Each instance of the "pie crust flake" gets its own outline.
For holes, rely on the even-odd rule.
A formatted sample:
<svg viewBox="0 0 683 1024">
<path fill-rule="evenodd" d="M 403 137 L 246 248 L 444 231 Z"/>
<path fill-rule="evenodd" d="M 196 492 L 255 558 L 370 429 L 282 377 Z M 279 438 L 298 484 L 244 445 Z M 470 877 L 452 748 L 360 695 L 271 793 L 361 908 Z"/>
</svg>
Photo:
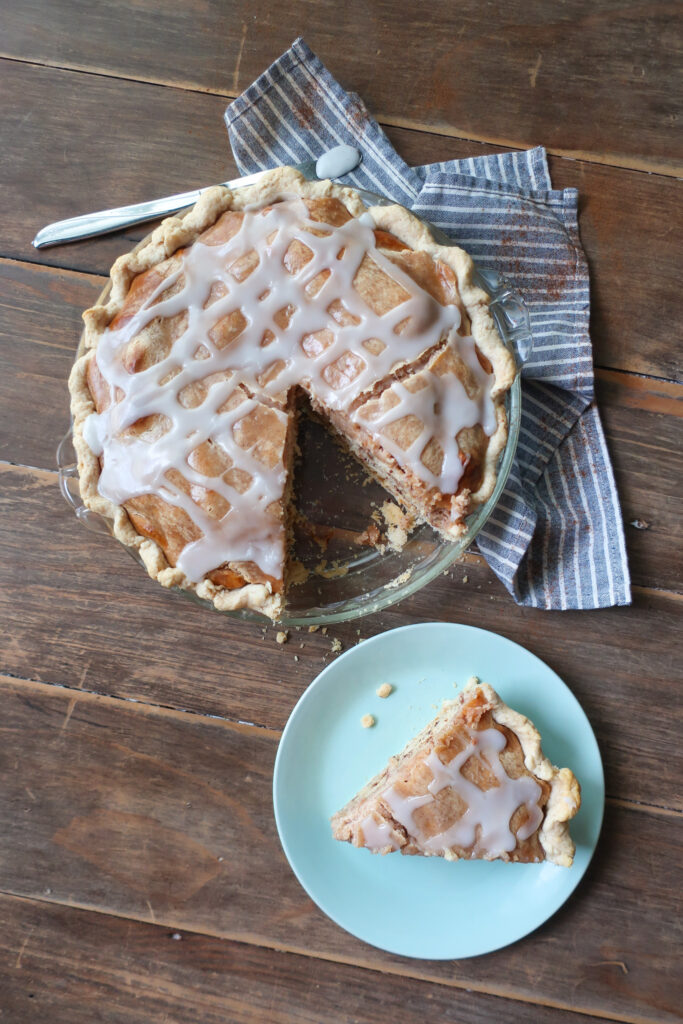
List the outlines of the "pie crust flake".
<svg viewBox="0 0 683 1024">
<path fill-rule="evenodd" d="M 540 735 L 530 720 L 507 706 L 490 685 L 472 680 L 456 700 L 445 702 L 440 712 L 427 726 L 331 819 L 333 838 L 383 854 L 400 850 L 401 854 L 443 857 L 448 860 L 477 859 L 529 862 L 549 861 L 562 866 L 572 866 L 575 848 L 569 832 L 569 822 L 580 808 L 580 786 L 569 768 L 555 768 L 542 752 Z"/>
<path fill-rule="evenodd" d="M 472 259 L 460 248 L 436 245 L 427 227 L 401 206 L 366 207 L 357 192 L 325 181 L 309 182 L 291 168 L 277 168 L 249 189 L 211 188 L 185 216 L 166 219 L 143 246 L 115 261 L 109 297 L 85 312 L 84 354 L 76 361 L 69 380 L 81 493 L 86 506 L 110 519 L 117 538 L 138 551 L 150 575 L 164 585 L 190 589 L 222 610 L 250 608 L 277 619 L 282 611 L 287 579 L 287 553 L 297 409 L 302 396 L 412 516 L 452 539 L 465 531 L 465 517 L 492 494 L 508 430 L 503 397 L 515 378 L 514 360 L 503 344 L 489 310 L 489 296 L 474 283 Z"/>
</svg>

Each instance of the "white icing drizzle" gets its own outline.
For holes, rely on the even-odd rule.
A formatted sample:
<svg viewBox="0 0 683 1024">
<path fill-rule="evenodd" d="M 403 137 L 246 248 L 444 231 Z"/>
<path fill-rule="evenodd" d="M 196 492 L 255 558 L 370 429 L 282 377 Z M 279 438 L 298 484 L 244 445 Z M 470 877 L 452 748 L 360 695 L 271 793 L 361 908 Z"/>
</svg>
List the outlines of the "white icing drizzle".
<svg viewBox="0 0 683 1024">
<path fill-rule="evenodd" d="M 493 728 L 480 731 L 468 730 L 471 742 L 446 765 L 433 750 L 424 761 L 434 776 L 424 796 L 400 797 L 392 786 L 381 794 L 396 820 L 430 852 L 437 854 L 454 846 L 466 849 L 475 846 L 488 856 L 496 857 L 514 850 L 518 840 L 528 839 L 539 828 L 544 815 L 538 804 L 542 789 L 530 775 L 513 779 L 506 773 L 499 756 L 506 744 L 505 734 Z M 450 828 L 440 834 L 426 838 L 416 824 L 412 815 L 416 809 L 434 801 L 436 794 L 446 787 L 452 787 L 467 805 L 466 811 Z M 462 775 L 461 769 L 472 756 L 481 757 L 496 778 L 498 784 L 484 791 Z M 514 835 L 510 828 L 510 820 L 520 806 L 526 807 L 527 820 Z M 477 828 L 480 833 L 477 843 Z"/>
<path fill-rule="evenodd" d="M 319 179 L 336 178 L 343 176 L 356 168 L 361 158 L 361 153 L 357 148 L 345 144 L 341 144 L 327 151 L 316 161 L 316 174 Z"/>
<path fill-rule="evenodd" d="M 388 847 L 393 851 L 398 849 L 399 845 L 396 840 L 394 830 L 389 823 L 383 820 L 376 820 L 372 813 L 360 823 L 361 837 L 364 846 L 371 850 L 382 850 Z"/>
<path fill-rule="evenodd" d="M 237 234 L 216 246 L 197 241 L 183 254 L 181 266 L 163 280 L 131 319 L 101 334 L 95 358 L 112 396 L 110 407 L 86 420 L 83 437 L 96 455 L 103 454 L 99 493 L 119 506 L 137 495 L 152 494 L 182 508 L 203 535 L 181 552 L 177 565 L 191 582 L 225 562 L 253 561 L 268 575 L 280 577 L 284 539 L 283 527 L 267 509 L 283 495 L 287 475 L 281 459 L 270 469 L 257 454 L 258 442 L 247 451 L 235 439 L 241 420 L 258 408 L 258 402 L 246 397 L 235 407 L 238 385 L 279 403 L 293 385 L 302 385 L 327 407 L 348 412 L 353 402 L 402 364 L 411 363 L 447 336 L 481 383 L 484 397 L 479 403 L 470 400 L 456 377 L 435 378 L 440 412 L 434 413 L 434 397 L 393 384 L 401 403 L 367 429 L 379 432 L 389 421 L 413 412 L 424 420 L 424 431 L 408 452 L 393 451 L 399 463 L 448 491 L 454 491 L 459 479 L 456 434 L 464 426 L 481 421 L 488 434 L 495 430 L 495 410 L 489 396 L 493 378 L 480 367 L 472 339 L 455 335 L 461 319 L 457 306 L 442 306 L 376 248 L 371 217 L 356 218 L 337 228 L 310 219 L 304 200 L 291 198 L 266 208 L 245 210 Z M 175 317 L 187 311 L 187 326 L 163 360 L 140 372 L 129 373 L 124 364 L 125 348 L 153 319 Z M 405 299 L 382 316 L 371 309 L 352 285 L 366 255 L 405 293 Z M 241 494 L 224 476 L 209 477 L 194 470 L 186 460 L 207 439 L 222 447 L 235 468 L 252 477 L 248 489 Z M 221 519 L 211 517 L 168 477 L 174 469 L 194 488 L 214 491 L 231 506 Z M 150 415 L 164 416 L 170 429 L 152 441 L 119 436 L 129 426 Z M 438 482 L 420 462 L 421 452 L 432 434 L 441 442 L 446 457 Z M 221 349 L 211 338 L 220 321 L 240 309 L 246 326 Z M 187 386 L 219 374 L 230 378 L 206 383 L 207 398 L 196 408 L 185 408 L 178 397 Z M 301 243 L 312 253 L 309 262 L 294 274 L 285 270 L 284 259 L 292 243 Z M 239 262 L 256 253 L 259 263 L 240 281 Z M 285 428 L 287 412 L 271 409 Z M 274 319 L 285 310 L 289 318 L 284 327 Z M 206 306 L 213 285 L 221 295 Z M 372 338 L 382 343 L 371 352 L 365 344 Z M 164 297 L 168 290 L 179 283 L 178 293 Z"/>
<path fill-rule="evenodd" d="M 102 447 L 98 431 L 98 417 L 95 412 L 85 419 L 83 426 L 83 437 L 94 455 L 98 457 L 102 454 Z"/>
<path fill-rule="evenodd" d="M 424 795 L 401 796 L 393 786 L 382 792 L 382 798 L 389 807 L 395 819 L 407 830 L 410 835 L 419 836 L 419 830 L 413 818 L 414 812 L 420 807 L 433 802 L 433 797 L 429 793 Z"/>
<path fill-rule="evenodd" d="M 369 419 L 363 406 L 352 414 L 352 418 L 379 440 L 383 448 L 390 452 L 402 468 L 408 468 L 430 487 L 435 487 L 445 494 L 454 494 L 465 469 L 459 457 L 458 433 L 464 428 L 480 424 L 489 437 L 495 432 L 497 423 L 495 406 L 490 396 L 492 376 L 485 371 L 478 360 L 472 337 L 463 338 L 456 334 L 450 336 L 448 344 L 454 348 L 473 375 L 479 386 L 476 398 L 471 398 L 459 378 L 452 374 L 440 375 L 426 368 L 420 371 L 426 386 L 416 391 L 410 391 L 399 381 L 394 382 L 389 389 L 397 396 L 399 403 L 382 414 Z M 416 416 L 423 424 L 422 430 L 407 449 L 401 448 L 386 432 L 386 427 L 409 414 Z M 440 474 L 436 475 L 423 463 L 421 456 L 432 437 L 439 439 L 443 452 Z"/>
</svg>

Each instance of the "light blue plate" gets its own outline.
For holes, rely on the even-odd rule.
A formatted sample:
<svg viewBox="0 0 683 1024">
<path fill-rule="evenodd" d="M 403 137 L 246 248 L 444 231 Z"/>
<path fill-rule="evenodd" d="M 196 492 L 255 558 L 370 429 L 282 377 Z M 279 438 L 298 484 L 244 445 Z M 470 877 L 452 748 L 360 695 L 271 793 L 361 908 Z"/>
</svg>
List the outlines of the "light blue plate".
<svg viewBox="0 0 683 1024">
<path fill-rule="evenodd" d="M 599 748 L 587 717 L 569 689 L 549 667 L 519 645 L 493 633 L 465 625 L 430 623 L 404 627 L 379 635 L 346 652 L 316 678 L 294 708 L 281 739 L 274 770 L 274 809 L 282 846 L 297 877 L 308 894 L 331 919 L 359 939 L 395 954 L 430 959 L 462 958 L 486 953 L 518 940 L 541 925 L 568 899 L 586 871 L 598 839 L 604 810 L 604 778 Z M 582 807 L 570 827 L 577 847 L 573 866 L 569 869 L 549 864 L 531 865 L 373 854 L 332 839 L 329 818 L 433 717 L 444 699 L 453 697 L 472 674 L 492 684 L 506 703 L 531 718 L 542 735 L 544 753 L 557 765 L 571 767 L 582 786 Z M 374 692 L 383 681 L 396 687 L 390 698 L 380 699 Z M 363 729 L 359 719 L 368 712 L 376 717 L 375 728 Z"/>
</svg>

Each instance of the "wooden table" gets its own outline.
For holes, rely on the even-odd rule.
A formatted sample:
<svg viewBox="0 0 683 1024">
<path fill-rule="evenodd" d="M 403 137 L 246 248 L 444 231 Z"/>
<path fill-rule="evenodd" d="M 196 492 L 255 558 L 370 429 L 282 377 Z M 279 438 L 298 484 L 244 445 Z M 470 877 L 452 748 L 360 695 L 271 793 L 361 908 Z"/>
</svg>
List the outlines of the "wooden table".
<svg viewBox="0 0 683 1024">
<path fill-rule="evenodd" d="M 682 991 L 675 984 L 681 805 L 680 720 L 674 721 L 676 629 L 680 630 L 680 397 L 675 362 L 680 351 L 679 276 L 681 139 L 674 77 L 678 39 L 673 4 L 465 1 L 424 5 L 396 0 L 282 0 L 278 5 L 187 1 L 16 0 L 0 12 L 2 159 L 0 450 L 2 532 L 0 760 L 0 1020 L 2 1024 L 122 1022 L 449 1022 L 679 1021 Z M 492 955 L 455 962 L 415 962 L 368 947 L 337 928 L 305 897 L 280 850 L 271 808 L 272 767 L 280 732 L 296 699 L 332 655 L 332 632 L 347 647 L 357 641 L 357 622 L 276 645 L 273 631 L 210 614 L 151 583 L 112 540 L 86 532 L 67 509 L 57 487 L 54 450 L 68 423 L 66 380 L 79 334 L 80 312 L 96 298 L 112 260 L 144 232 L 136 231 L 37 253 L 30 244 L 37 228 L 60 217 L 209 184 L 236 174 L 222 122 L 223 108 L 301 32 L 345 86 L 361 94 L 407 161 L 419 163 L 542 143 L 549 148 L 554 185 L 581 189 L 581 231 L 592 271 L 592 332 L 600 403 L 623 505 L 634 586 L 633 607 L 599 612 L 549 613 L 518 608 L 477 555 L 400 606 L 362 622 L 361 636 L 436 617 L 488 627 L 522 643 L 556 669 L 579 697 L 598 735 L 607 772 L 607 816 L 597 855 L 578 891 L 551 921 L 523 941 Z"/>
</svg>

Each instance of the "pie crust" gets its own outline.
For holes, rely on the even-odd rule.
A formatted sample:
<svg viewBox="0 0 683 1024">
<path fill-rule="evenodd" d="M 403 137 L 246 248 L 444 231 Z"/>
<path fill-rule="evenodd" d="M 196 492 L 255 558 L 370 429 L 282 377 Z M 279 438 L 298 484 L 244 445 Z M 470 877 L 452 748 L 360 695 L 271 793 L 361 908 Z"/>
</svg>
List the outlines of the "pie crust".
<svg viewBox="0 0 683 1024">
<path fill-rule="evenodd" d="M 437 245 L 426 226 L 401 206 L 376 206 L 368 211 L 357 192 L 325 181 L 308 182 L 292 168 L 277 168 L 248 190 L 209 189 L 184 216 L 166 219 L 143 246 L 115 261 L 108 298 L 85 312 L 84 354 L 75 363 L 69 382 L 81 494 L 85 505 L 111 520 L 116 538 L 137 550 L 150 575 L 164 585 L 190 589 L 222 610 L 251 608 L 276 619 L 283 610 L 292 457 L 295 445 L 295 396 L 305 391 L 313 408 L 418 521 L 427 521 L 449 539 L 465 531 L 464 517 L 491 495 L 508 432 L 503 397 L 515 378 L 514 360 L 503 344 L 489 310 L 489 296 L 473 282 L 474 263 L 462 249 Z M 257 305 L 273 295 L 290 296 L 306 275 L 309 257 L 291 243 L 278 273 L 261 295 L 243 299 L 264 277 L 268 256 L 297 210 L 305 222 L 313 267 L 323 268 L 304 288 L 313 302 L 329 280 L 343 280 L 346 253 L 352 254 L 363 229 L 373 243 L 318 330 L 298 335 L 295 354 L 265 367 L 263 353 L 274 338 L 280 350 L 289 324 L 307 303 L 285 302 L 259 343 Z M 170 442 L 184 416 L 201 440 L 185 460 L 186 437 L 179 439 L 180 463 L 169 459 L 164 478 L 145 491 L 148 452 Z M 207 398 L 220 392 L 225 399 L 215 415 L 229 416 L 229 457 L 213 437 L 198 430 Z M 257 483 L 263 491 L 257 528 L 232 551 L 223 524 L 245 525 L 251 518 L 245 493 Z M 325 354 L 367 328 L 362 309 L 375 327 L 393 316 L 389 345 L 374 336 L 325 364 Z M 215 261 L 249 230 L 256 231 L 253 249 L 217 273 Z M 149 380 L 156 366 L 165 372 L 156 381 L 162 414 L 150 399 Z M 176 417 L 167 400 L 188 379 Z M 225 310 L 233 292 L 236 307 L 213 323 L 206 309 Z M 319 262 L 332 245 L 340 246 L 336 259 Z M 261 226 L 274 216 L 277 230 L 266 236 Z M 211 563 L 213 539 L 218 542 L 215 565 Z M 399 320 L 402 309 L 416 311 Z M 155 306 L 169 314 L 155 316 Z"/>
<path fill-rule="evenodd" d="M 580 786 L 570 769 L 554 767 L 542 751 L 540 734 L 530 720 L 507 706 L 489 685 L 472 679 L 457 699 L 445 702 L 439 714 L 331 819 L 333 837 L 382 854 L 400 850 L 401 854 L 443 857 L 448 860 L 479 859 L 530 862 L 549 861 L 562 866 L 571 866 L 575 850 L 568 824 L 580 807 Z"/>
</svg>

